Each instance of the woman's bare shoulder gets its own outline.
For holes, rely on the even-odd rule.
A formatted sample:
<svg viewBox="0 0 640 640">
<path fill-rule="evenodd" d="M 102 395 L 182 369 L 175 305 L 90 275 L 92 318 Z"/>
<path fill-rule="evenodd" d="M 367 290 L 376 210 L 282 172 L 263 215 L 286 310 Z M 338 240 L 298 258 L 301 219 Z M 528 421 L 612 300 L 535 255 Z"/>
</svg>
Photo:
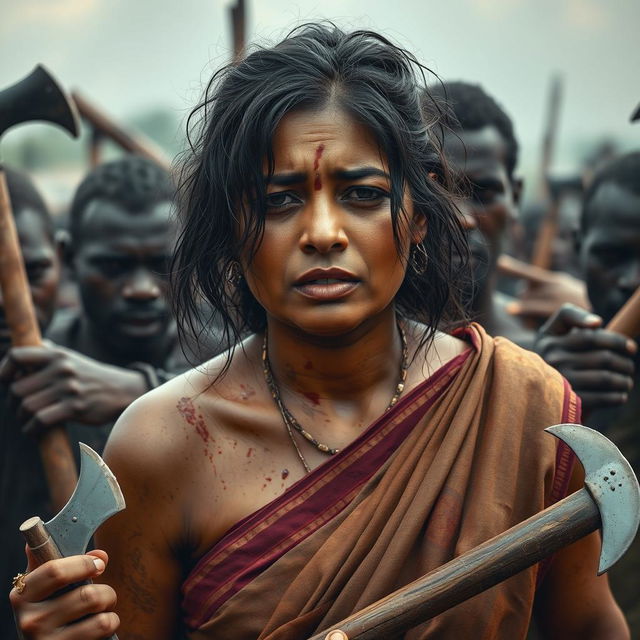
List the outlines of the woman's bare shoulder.
<svg viewBox="0 0 640 640">
<path fill-rule="evenodd" d="M 213 359 L 179 375 L 145 394 L 132 403 L 119 418 L 110 436 L 105 453 L 106 457 L 131 458 L 135 464 L 147 462 L 161 462 L 168 457 L 174 459 L 187 454 L 193 443 L 185 434 L 185 424 L 197 430 L 199 417 L 203 407 L 207 417 L 207 430 L 216 429 L 216 416 L 230 400 L 229 390 L 235 387 L 237 380 L 247 379 L 252 369 L 250 359 L 253 355 L 255 339 L 249 338 L 237 348 L 231 357 L 227 368 L 227 353 L 221 354 Z"/>
</svg>

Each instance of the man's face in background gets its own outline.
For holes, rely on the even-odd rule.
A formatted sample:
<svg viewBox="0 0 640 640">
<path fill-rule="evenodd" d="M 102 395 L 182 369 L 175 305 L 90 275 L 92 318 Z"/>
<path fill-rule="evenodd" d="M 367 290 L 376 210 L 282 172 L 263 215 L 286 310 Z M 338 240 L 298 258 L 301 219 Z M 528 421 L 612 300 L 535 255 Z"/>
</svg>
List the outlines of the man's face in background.
<svg viewBox="0 0 640 640">
<path fill-rule="evenodd" d="M 14 212 L 15 221 L 37 319 L 40 329 L 43 333 L 50 323 L 56 308 L 57 296 L 61 272 L 61 266 L 59 252 L 54 239 L 41 213 L 28 207 Z M 11 340 L 4 312 L 4 302 L 0 293 L 0 358 L 4 355 L 11 345 Z"/>
</svg>

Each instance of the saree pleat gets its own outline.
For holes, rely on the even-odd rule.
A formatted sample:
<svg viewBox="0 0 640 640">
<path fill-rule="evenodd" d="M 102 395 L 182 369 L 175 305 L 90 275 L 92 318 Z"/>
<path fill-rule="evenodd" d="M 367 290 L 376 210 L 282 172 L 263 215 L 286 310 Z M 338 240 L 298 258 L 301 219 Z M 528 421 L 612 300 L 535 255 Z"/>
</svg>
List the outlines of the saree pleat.
<svg viewBox="0 0 640 640">
<path fill-rule="evenodd" d="M 579 403 L 564 380 L 538 358 L 505 340 L 489 338 L 481 328 L 473 324 L 468 333 L 473 348 L 441 369 L 414 390 L 391 411 L 382 416 L 351 445 L 288 490 L 285 494 L 234 527 L 197 565 L 185 583 L 183 605 L 189 637 L 195 640 L 221 638 L 232 640 L 301 640 L 335 623 L 539 511 L 565 495 L 572 465 L 571 451 L 541 430 L 554 423 L 579 420 Z M 546 564 L 523 572 L 401 636 L 410 640 L 442 638 L 525 638 L 537 583 Z"/>
</svg>

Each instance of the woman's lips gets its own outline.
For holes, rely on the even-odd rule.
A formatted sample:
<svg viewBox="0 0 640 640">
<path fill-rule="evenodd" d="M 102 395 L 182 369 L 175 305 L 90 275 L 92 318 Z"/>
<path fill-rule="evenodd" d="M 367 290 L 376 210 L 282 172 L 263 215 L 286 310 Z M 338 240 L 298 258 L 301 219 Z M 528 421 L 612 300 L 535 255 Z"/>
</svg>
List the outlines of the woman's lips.
<svg viewBox="0 0 640 640">
<path fill-rule="evenodd" d="M 322 278 L 324 279 L 311 280 L 295 285 L 295 289 L 304 296 L 311 299 L 328 301 L 342 298 L 348 295 L 360 285 L 359 281 L 355 280 L 344 280 L 332 278 Z"/>
</svg>

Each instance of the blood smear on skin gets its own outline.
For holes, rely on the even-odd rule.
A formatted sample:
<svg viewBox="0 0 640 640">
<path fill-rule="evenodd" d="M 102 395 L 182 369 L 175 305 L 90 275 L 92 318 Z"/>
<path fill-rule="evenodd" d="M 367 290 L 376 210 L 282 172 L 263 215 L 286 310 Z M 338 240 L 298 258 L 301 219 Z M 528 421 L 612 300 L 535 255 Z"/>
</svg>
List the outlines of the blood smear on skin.
<svg viewBox="0 0 640 640">
<path fill-rule="evenodd" d="M 322 143 L 316 149 L 313 168 L 315 173 L 314 188 L 317 192 L 322 189 L 322 184 L 320 175 L 319 171 L 320 161 L 325 147 Z"/>
<path fill-rule="evenodd" d="M 320 404 L 320 397 L 318 393 L 314 392 L 305 392 L 304 395 L 307 398 L 316 406 Z"/>
</svg>

